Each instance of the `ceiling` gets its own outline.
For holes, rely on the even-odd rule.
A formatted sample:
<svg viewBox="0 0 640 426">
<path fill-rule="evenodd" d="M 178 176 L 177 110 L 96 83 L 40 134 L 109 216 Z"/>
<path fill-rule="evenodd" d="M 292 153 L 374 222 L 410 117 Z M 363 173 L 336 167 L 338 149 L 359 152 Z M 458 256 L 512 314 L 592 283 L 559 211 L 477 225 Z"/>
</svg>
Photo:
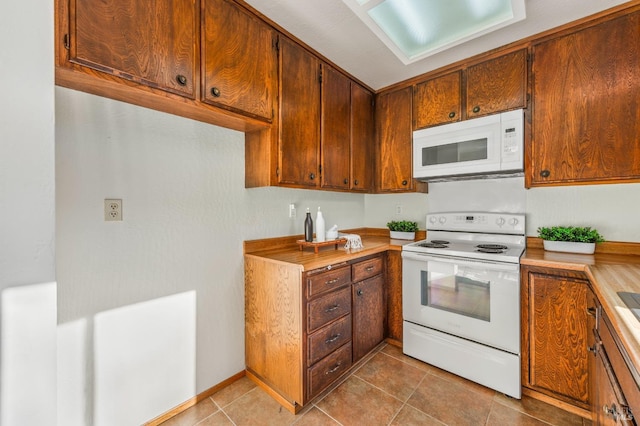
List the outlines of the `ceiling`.
<svg viewBox="0 0 640 426">
<path fill-rule="evenodd" d="M 523 21 L 514 24 L 408 65 L 404 65 L 384 44 L 351 10 L 342 0 L 244 0 L 250 5 L 338 66 L 371 88 L 376 90 L 472 56 L 615 6 L 627 2 L 623 0 L 525 0 L 527 18 Z"/>
</svg>

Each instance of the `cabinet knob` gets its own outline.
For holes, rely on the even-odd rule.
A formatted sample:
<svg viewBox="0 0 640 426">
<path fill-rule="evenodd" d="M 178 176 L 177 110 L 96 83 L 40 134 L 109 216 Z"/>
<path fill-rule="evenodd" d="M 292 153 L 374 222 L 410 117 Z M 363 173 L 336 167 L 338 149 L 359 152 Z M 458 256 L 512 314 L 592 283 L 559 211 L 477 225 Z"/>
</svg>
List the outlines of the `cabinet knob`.
<svg viewBox="0 0 640 426">
<path fill-rule="evenodd" d="M 356 178 L 356 180 L 354 180 L 354 184 L 356 187 L 359 183 L 359 182 Z"/>
<path fill-rule="evenodd" d="M 310 173 L 309 176 L 309 177 L 311 180 L 315 179 L 315 175 L 314 173 Z"/>
<path fill-rule="evenodd" d="M 402 183 L 403 186 L 405 186 L 409 183 L 408 182 L 407 180 L 403 180 Z"/>
<path fill-rule="evenodd" d="M 472 108 L 473 113 L 477 113 L 480 112 L 480 107 L 478 106 L 474 106 L 473 110 Z"/>
<path fill-rule="evenodd" d="M 449 118 L 454 118 L 456 115 L 456 113 L 452 111 L 452 113 L 451 111 L 448 115 Z"/>
<path fill-rule="evenodd" d="M 210 90 L 211 95 L 215 97 L 220 97 L 221 93 L 219 89 L 220 88 L 214 87 L 213 86 Z"/>
<path fill-rule="evenodd" d="M 186 86 L 187 82 L 187 77 L 183 75 L 179 74 L 176 77 L 176 79 L 177 83 L 181 86 Z"/>
<path fill-rule="evenodd" d="M 345 185 L 348 184 L 348 180 L 346 177 L 343 181 L 343 182 Z"/>
<path fill-rule="evenodd" d="M 356 293 L 359 297 L 360 296 L 363 294 L 363 290 L 362 289 L 358 289 Z"/>
<path fill-rule="evenodd" d="M 540 176 L 544 178 L 546 178 L 550 176 L 550 171 L 546 169 L 540 172 Z"/>
<path fill-rule="evenodd" d="M 596 354 L 597 352 L 597 345 L 594 344 L 593 346 L 588 346 L 587 349 L 588 351 L 593 353 Z"/>
</svg>

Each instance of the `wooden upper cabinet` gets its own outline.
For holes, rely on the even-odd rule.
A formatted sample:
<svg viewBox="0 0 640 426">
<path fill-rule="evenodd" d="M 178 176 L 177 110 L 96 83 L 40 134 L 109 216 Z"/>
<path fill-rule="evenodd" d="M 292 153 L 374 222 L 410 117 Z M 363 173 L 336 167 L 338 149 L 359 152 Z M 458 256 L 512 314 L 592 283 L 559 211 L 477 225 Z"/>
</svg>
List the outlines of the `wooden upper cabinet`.
<svg viewBox="0 0 640 426">
<path fill-rule="evenodd" d="M 467 68 L 455 71 L 420 83 L 415 86 L 414 99 L 414 129 L 418 129 L 477 117 L 514 109 L 526 107 L 527 70 L 527 52 L 525 48 L 517 51 L 493 58 Z"/>
<path fill-rule="evenodd" d="M 531 165 L 525 176 L 529 187 L 549 184 L 597 183 L 640 180 L 640 59 L 640 12 L 635 12 L 534 46 L 533 73 L 533 99 Z"/>
<path fill-rule="evenodd" d="M 350 184 L 349 188 L 353 191 L 371 191 L 373 188 L 373 179 L 375 163 L 375 136 L 374 113 L 374 100 L 373 93 L 353 82 L 351 84 L 351 127 Z"/>
<path fill-rule="evenodd" d="M 318 188 L 320 182 L 320 83 L 319 79 L 320 61 L 313 55 L 295 43 L 281 36 L 280 41 L 280 100 L 278 182 L 286 186 Z"/>
<path fill-rule="evenodd" d="M 417 129 L 461 120 L 462 105 L 461 104 L 461 71 L 457 71 L 446 75 L 439 77 L 417 84 L 415 88 L 414 99 L 414 115 L 415 119 L 414 128 Z"/>
<path fill-rule="evenodd" d="M 276 48 L 277 34 L 273 29 L 232 1 L 228 0 L 208 0 L 204 2 L 202 59 L 203 67 L 203 101 L 214 105 L 237 110 L 269 120 L 273 118 L 275 100 L 277 93 L 277 52 Z"/>
<path fill-rule="evenodd" d="M 330 189 L 349 189 L 350 179 L 350 132 L 351 80 L 329 66 L 322 65 L 321 126 L 322 187 Z"/>
<path fill-rule="evenodd" d="M 70 61 L 97 70 L 152 87 L 194 98 L 196 83 L 195 64 L 198 28 L 197 14 L 197 4 L 192 0 L 177 0 L 170 2 L 156 2 L 151 10 L 148 2 L 140 0 L 70 0 L 70 35 L 69 39 Z"/>
<path fill-rule="evenodd" d="M 412 121 L 411 117 L 412 105 L 412 86 L 379 95 L 376 102 L 376 120 L 378 145 L 377 168 L 377 192 L 411 192 L 416 190 L 412 176 Z M 421 191 L 425 184 L 420 184 Z"/>
<path fill-rule="evenodd" d="M 527 51 L 523 49 L 481 63 L 470 67 L 466 71 L 466 112 L 467 118 L 471 118 L 519 108 L 526 108 L 527 68 Z"/>
</svg>

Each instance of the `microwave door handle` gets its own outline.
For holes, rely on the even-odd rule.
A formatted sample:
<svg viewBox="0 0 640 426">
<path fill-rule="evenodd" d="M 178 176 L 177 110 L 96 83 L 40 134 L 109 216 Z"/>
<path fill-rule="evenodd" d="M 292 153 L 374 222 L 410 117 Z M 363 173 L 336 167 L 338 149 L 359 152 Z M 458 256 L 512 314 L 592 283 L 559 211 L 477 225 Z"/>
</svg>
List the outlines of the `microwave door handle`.
<svg viewBox="0 0 640 426">
<path fill-rule="evenodd" d="M 459 266 L 477 267 L 484 264 L 486 265 L 490 265 L 490 269 L 496 271 L 518 271 L 520 265 L 516 263 L 503 263 L 479 260 L 472 260 L 450 256 L 440 256 L 428 254 L 422 254 L 404 251 L 403 251 L 401 256 L 405 259 L 415 260 L 425 262 L 430 261 L 444 263 L 455 264 Z"/>
</svg>

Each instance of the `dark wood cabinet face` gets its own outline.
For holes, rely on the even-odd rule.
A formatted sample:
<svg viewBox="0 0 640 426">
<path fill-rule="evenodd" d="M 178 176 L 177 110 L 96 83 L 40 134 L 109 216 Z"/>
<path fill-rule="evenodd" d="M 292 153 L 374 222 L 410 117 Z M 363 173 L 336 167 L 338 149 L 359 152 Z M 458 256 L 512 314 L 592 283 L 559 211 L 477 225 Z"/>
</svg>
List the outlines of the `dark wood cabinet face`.
<svg viewBox="0 0 640 426">
<path fill-rule="evenodd" d="M 377 108 L 376 112 L 379 150 L 378 159 L 378 191 L 383 192 L 400 192 L 413 190 L 412 167 L 412 122 L 411 118 L 412 104 L 412 88 L 408 87 L 396 91 L 383 94 L 377 98 Z"/>
<path fill-rule="evenodd" d="M 276 45 L 277 35 L 273 29 L 244 10 L 234 2 L 227 0 L 208 0 L 204 2 L 202 59 L 203 67 L 203 98 L 205 102 L 234 109 L 270 120 L 273 118 L 275 100 L 277 93 L 277 56 Z"/>
<path fill-rule="evenodd" d="M 135 82 L 193 98 L 195 94 L 195 56 L 198 24 L 196 4 L 189 0 L 177 0 L 170 2 L 156 2 L 151 9 L 148 2 L 137 0 L 70 0 L 70 61 Z"/>
<path fill-rule="evenodd" d="M 374 113 L 374 98 L 371 92 L 352 82 L 351 87 L 351 145 L 350 168 L 351 174 L 350 189 L 356 191 L 371 191 L 373 187 L 373 181 L 375 162 L 375 136 Z"/>
<path fill-rule="evenodd" d="M 280 83 L 279 170 L 278 183 L 286 185 L 317 188 L 320 184 L 319 150 L 320 144 L 320 87 L 319 76 L 320 64 L 318 59 L 296 44 L 283 37 L 280 40 Z"/>
<path fill-rule="evenodd" d="M 350 131 L 351 83 L 349 79 L 329 66 L 322 66 L 321 113 L 321 147 L 322 169 L 322 188 L 348 189 L 350 182 L 349 165 L 350 161 Z"/>
<path fill-rule="evenodd" d="M 526 175 L 528 186 L 634 180 L 640 179 L 640 81 L 638 77 L 640 70 L 640 13 L 636 12 L 534 46 L 533 71 L 533 97 L 531 165 Z"/>
<path fill-rule="evenodd" d="M 462 71 L 458 71 L 439 77 L 417 84 L 415 88 L 414 101 L 415 129 L 427 127 L 450 122 L 460 121 L 462 118 L 462 91 Z"/>
<path fill-rule="evenodd" d="M 384 339 L 385 313 L 386 309 L 384 295 L 384 279 L 382 275 L 378 276 L 359 282 L 353 284 L 353 292 L 352 297 L 354 306 L 352 314 L 354 323 L 353 330 L 353 357 L 354 363 L 368 353 Z"/>
</svg>

